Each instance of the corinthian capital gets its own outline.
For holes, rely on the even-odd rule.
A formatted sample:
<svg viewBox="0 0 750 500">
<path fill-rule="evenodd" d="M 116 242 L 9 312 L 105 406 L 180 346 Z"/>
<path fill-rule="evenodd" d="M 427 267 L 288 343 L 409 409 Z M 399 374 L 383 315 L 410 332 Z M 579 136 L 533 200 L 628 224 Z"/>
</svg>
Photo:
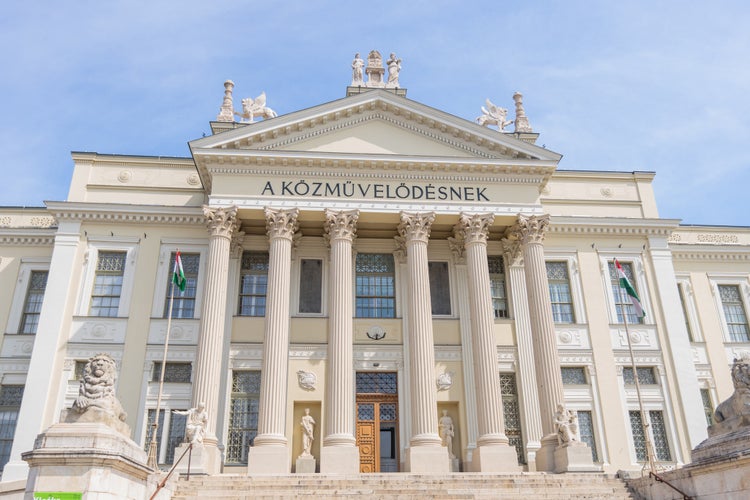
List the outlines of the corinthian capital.
<svg viewBox="0 0 750 500">
<path fill-rule="evenodd" d="M 510 228 L 509 233 L 512 237 L 520 240 L 522 245 L 533 243 L 542 243 L 544 240 L 544 236 L 546 229 L 550 223 L 550 219 L 549 215 L 537 216 L 526 216 L 519 214 L 516 224 Z"/>
<path fill-rule="evenodd" d="M 359 214 L 359 210 L 338 211 L 326 209 L 325 214 L 326 218 L 325 227 L 325 239 L 330 242 L 331 239 L 344 239 L 353 240 L 355 236 L 357 223 Z"/>
<path fill-rule="evenodd" d="M 432 223 L 435 218 L 435 212 L 423 213 L 413 213 L 401 212 L 401 222 L 398 227 L 398 232 L 405 240 L 407 244 L 411 241 L 417 241 L 428 242 Z"/>
<path fill-rule="evenodd" d="M 206 217 L 208 230 L 211 236 L 222 236 L 230 239 L 232 233 L 239 227 L 237 216 L 237 207 L 235 206 L 225 208 L 221 207 L 214 208 L 204 205 L 203 210 L 204 216 Z"/>
<path fill-rule="evenodd" d="M 514 233 L 510 227 L 506 232 L 506 236 L 501 240 L 501 244 L 505 261 L 507 262 L 509 266 L 514 266 L 523 265 L 523 256 L 521 243 L 517 236 L 517 233 Z"/>
<path fill-rule="evenodd" d="M 454 227 L 454 234 L 462 233 L 465 245 L 476 243 L 481 243 L 486 244 L 489 236 L 489 228 L 494 222 L 494 214 L 471 214 L 461 213 L 459 221 Z"/>
<path fill-rule="evenodd" d="M 298 228 L 298 224 L 297 220 L 299 213 L 299 209 L 279 210 L 266 207 L 264 211 L 265 213 L 267 234 L 269 239 L 278 238 L 285 238 L 292 240 L 293 236 L 296 232 Z"/>
</svg>

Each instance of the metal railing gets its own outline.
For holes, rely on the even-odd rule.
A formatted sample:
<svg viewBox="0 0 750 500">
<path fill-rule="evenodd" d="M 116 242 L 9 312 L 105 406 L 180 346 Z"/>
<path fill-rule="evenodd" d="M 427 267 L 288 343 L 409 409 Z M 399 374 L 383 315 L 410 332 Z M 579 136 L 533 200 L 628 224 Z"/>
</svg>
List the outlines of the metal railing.
<svg viewBox="0 0 750 500">
<path fill-rule="evenodd" d="M 164 487 L 176 468 L 187 454 L 188 456 L 187 474 L 186 475 L 188 481 L 190 477 L 191 462 L 193 443 L 189 443 L 188 446 L 182 454 L 178 459 L 172 466 L 164 479 L 157 485 L 156 489 L 152 495 L 149 500 L 154 500 L 160 490 Z"/>
<path fill-rule="evenodd" d="M 685 493 L 665 479 L 660 476 L 655 472 L 649 470 L 649 478 L 653 477 L 657 482 L 663 483 L 671 488 L 682 496 L 684 500 L 693 500 L 693 498 Z"/>
</svg>

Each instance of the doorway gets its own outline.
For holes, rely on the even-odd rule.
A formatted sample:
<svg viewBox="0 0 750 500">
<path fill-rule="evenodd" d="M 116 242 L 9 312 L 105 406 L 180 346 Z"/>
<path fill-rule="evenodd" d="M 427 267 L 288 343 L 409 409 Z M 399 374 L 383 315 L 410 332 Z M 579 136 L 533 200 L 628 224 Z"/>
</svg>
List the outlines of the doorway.
<svg viewBox="0 0 750 500">
<path fill-rule="evenodd" d="M 357 396 L 356 395 L 357 415 L 356 438 L 360 453 L 360 472 L 364 473 L 387 472 L 399 472 L 398 408 L 397 379 L 397 372 L 358 372 L 356 376 Z"/>
</svg>

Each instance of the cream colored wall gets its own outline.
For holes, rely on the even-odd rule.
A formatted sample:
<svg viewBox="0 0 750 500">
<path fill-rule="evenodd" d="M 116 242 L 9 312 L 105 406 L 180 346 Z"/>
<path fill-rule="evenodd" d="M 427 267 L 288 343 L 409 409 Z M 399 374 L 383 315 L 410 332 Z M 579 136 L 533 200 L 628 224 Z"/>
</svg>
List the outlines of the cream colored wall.
<svg viewBox="0 0 750 500">
<path fill-rule="evenodd" d="M 23 259 L 46 259 L 51 258 L 52 250 L 52 246 L 7 245 L 9 246 L 0 246 L 0 283 L 4 284 L 0 288 L 0 326 L 3 334 L 9 331 L 10 327 L 8 323 L 11 311 L 13 299 L 18 283 L 19 273 Z"/>
</svg>

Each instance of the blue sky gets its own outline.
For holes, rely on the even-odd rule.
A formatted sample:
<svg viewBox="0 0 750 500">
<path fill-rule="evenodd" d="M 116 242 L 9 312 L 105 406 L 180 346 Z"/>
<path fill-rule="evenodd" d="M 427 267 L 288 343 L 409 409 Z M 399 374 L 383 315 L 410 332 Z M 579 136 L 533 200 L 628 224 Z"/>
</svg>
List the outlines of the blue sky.
<svg viewBox="0 0 750 500">
<path fill-rule="evenodd" d="M 350 78 L 350 65 L 354 52 L 395 52 L 404 61 L 400 79 L 410 98 L 473 121 L 486 97 L 511 110 L 513 91 L 522 91 L 527 114 L 541 144 L 564 155 L 559 168 L 569 170 L 656 171 L 655 189 L 661 217 L 682 219 L 685 224 L 750 225 L 750 148 L 750 4 L 744 1 L 536 1 L 449 2 L 445 1 L 379 2 L 295 1 L 53 1 L 1 3 L 0 34 L 2 116 L 0 136 L 4 174 L 0 189 L 0 205 L 40 206 L 44 200 L 65 200 L 72 171 L 71 151 L 188 157 L 187 142 L 206 134 L 221 105 L 224 79 L 235 81 L 235 101 L 267 92 L 269 106 L 283 114 L 343 97 Z"/>
</svg>

